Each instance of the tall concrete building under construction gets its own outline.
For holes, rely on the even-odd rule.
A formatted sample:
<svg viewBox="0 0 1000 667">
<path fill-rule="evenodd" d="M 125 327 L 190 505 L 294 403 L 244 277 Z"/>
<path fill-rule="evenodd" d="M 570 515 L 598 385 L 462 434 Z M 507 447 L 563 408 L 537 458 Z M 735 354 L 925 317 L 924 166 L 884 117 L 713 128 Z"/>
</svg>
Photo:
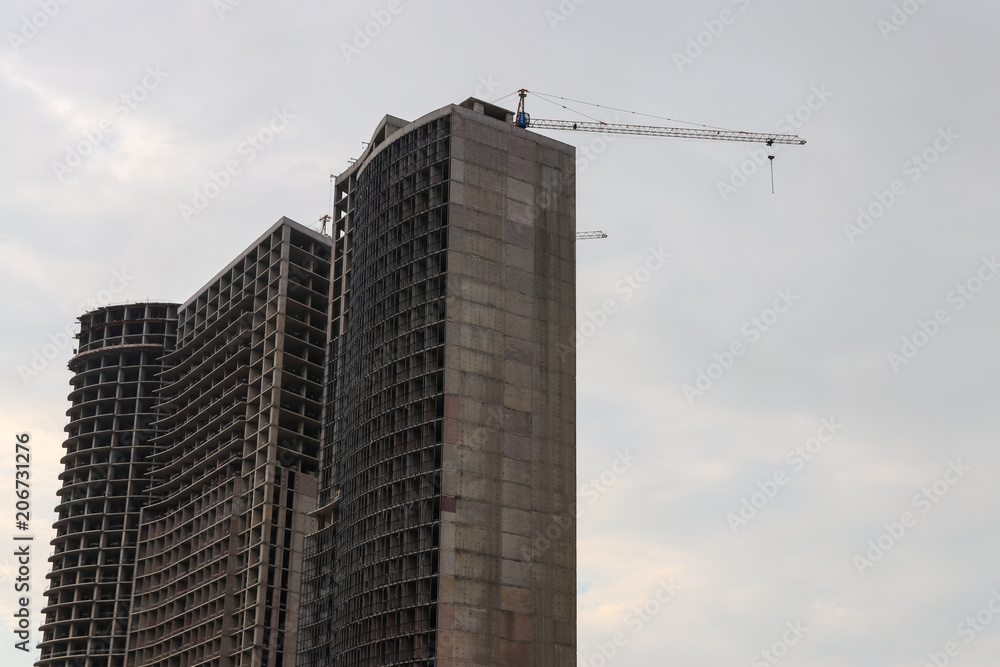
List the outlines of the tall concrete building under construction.
<svg viewBox="0 0 1000 667">
<path fill-rule="evenodd" d="M 361 159 L 337 179 L 333 239 L 282 218 L 184 304 L 126 304 L 82 315 L 79 353 L 74 357 L 69 432 L 39 667 L 305 667 L 527 665 L 572 666 L 576 652 L 575 449 L 575 360 L 559 357 L 575 338 L 575 155 L 572 147 L 514 126 L 510 112 L 474 99 L 437 110 L 412 123 L 385 116 Z"/>
<path fill-rule="evenodd" d="M 307 515 L 314 507 L 320 438 L 329 279 L 330 239 L 283 218 L 177 310 L 177 349 L 165 357 L 149 494 L 151 499 L 142 512 L 129 633 L 127 666 L 287 667 L 293 666 L 298 620 L 302 538 L 311 521 Z"/>
<path fill-rule="evenodd" d="M 283 218 L 185 304 L 133 304 L 99 309 L 81 316 L 80 349 L 69 365 L 74 374 L 58 521 L 38 667 L 201 666 L 290 667 L 295 662 L 303 536 L 312 529 L 320 439 L 331 239 Z"/>
<path fill-rule="evenodd" d="M 364 155 L 337 179 L 325 428 L 319 486 L 318 532 L 309 538 L 305 567 L 305 604 L 299 642 L 299 667 L 382 665 L 574 665 L 576 636 L 575 471 L 575 362 L 562 363 L 556 348 L 573 340 L 575 324 L 575 149 L 513 126 L 511 112 L 474 100 L 440 109 L 411 123 L 389 116 L 380 123 Z"/>
<path fill-rule="evenodd" d="M 39 667 L 120 667 L 124 664 L 141 509 L 148 493 L 150 468 L 163 357 L 174 350 L 177 325 L 177 303 L 150 303 L 98 308 L 81 316 L 78 349 L 68 366 L 73 373 L 63 466 L 51 565 L 40 647 Z"/>
</svg>

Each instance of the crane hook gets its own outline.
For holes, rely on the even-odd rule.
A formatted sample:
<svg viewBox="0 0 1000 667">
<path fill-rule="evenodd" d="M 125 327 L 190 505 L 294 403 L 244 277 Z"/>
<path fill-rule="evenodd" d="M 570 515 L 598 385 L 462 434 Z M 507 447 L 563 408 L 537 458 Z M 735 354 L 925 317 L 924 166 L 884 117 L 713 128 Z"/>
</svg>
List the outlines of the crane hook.
<svg viewBox="0 0 1000 667">
<path fill-rule="evenodd" d="M 773 139 L 768 139 L 766 143 L 769 148 L 768 155 L 768 160 L 769 158 L 771 176 L 772 194 L 774 194 L 774 183 L 773 162 L 774 158 L 773 143 Z"/>
</svg>

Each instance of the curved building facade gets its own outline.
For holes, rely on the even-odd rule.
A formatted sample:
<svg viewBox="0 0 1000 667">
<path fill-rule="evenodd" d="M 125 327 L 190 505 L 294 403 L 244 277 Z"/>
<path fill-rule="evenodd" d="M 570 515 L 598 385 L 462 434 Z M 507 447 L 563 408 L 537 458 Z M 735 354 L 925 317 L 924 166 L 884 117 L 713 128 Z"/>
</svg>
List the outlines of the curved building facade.
<svg viewBox="0 0 1000 667">
<path fill-rule="evenodd" d="M 561 360 L 558 347 L 573 344 L 575 324 L 575 159 L 573 148 L 513 126 L 509 112 L 474 100 L 438 110 L 412 123 L 386 116 L 363 157 L 337 180 L 324 445 L 320 463 L 319 531 L 309 538 L 304 569 L 306 596 L 299 642 L 299 667 L 401 665 L 575 665 L 575 530 L 572 519 L 575 500 L 575 359 Z"/>
<path fill-rule="evenodd" d="M 177 304 L 166 303 L 135 303 L 100 308 L 80 316 L 79 350 L 68 364 L 73 374 L 63 472 L 51 562 L 38 665 L 46 667 L 122 667 L 125 658 L 140 511 L 147 498 L 156 417 L 155 410 L 164 356 L 174 349 L 177 324 Z"/>
<path fill-rule="evenodd" d="M 336 650 L 344 664 L 397 664 L 430 665 L 436 649 L 436 610 L 440 549 L 440 479 L 444 406 L 445 253 L 448 222 L 448 172 L 450 156 L 450 116 L 442 116 L 398 138 L 372 157 L 359 177 L 354 197 L 354 211 L 359 224 L 353 232 L 351 311 L 343 335 L 342 378 L 338 396 L 339 469 L 341 508 L 337 546 L 338 616 L 344 620 L 334 633 Z"/>
</svg>

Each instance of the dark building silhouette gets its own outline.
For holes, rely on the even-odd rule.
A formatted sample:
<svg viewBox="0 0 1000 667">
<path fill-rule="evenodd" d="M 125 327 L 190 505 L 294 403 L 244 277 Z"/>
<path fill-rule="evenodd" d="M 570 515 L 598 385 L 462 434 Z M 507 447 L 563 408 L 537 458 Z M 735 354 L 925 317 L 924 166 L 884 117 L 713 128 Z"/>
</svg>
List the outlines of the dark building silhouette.
<svg viewBox="0 0 1000 667">
<path fill-rule="evenodd" d="M 195 295 L 178 308 L 177 348 L 165 357 L 151 475 L 150 500 L 142 512 L 128 648 L 128 666 L 289 667 L 294 664 L 299 603 L 303 535 L 314 526 L 307 513 L 314 508 L 320 437 L 329 278 L 330 239 L 283 218 Z"/>
<path fill-rule="evenodd" d="M 72 373 L 69 416 L 58 504 L 46 606 L 43 613 L 40 667 L 119 667 L 124 664 L 140 515 L 148 491 L 157 396 L 163 356 L 174 349 L 177 324 L 177 305 L 168 303 L 137 303 L 99 308 L 81 316 L 78 351 L 68 364 Z"/>
<path fill-rule="evenodd" d="M 80 349 L 69 365 L 74 374 L 58 522 L 38 667 L 117 667 L 121 665 L 289 667 L 295 663 L 304 535 L 315 530 L 316 477 L 319 455 L 329 293 L 330 239 L 283 217 L 185 304 L 137 303 L 98 309 L 81 317 Z"/>
<path fill-rule="evenodd" d="M 575 359 L 566 353 L 575 340 L 575 153 L 572 147 L 515 126 L 510 111 L 472 99 L 408 122 L 388 115 L 378 126 L 364 155 L 337 179 L 331 239 L 283 217 L 184 304 L 148 303 L 103 308 L 81 316 L 80 350 L 71 362 L 73 391 L 39 667 L 305 667 L 527 665 L 567 667 L 576 664 Z"/>
<path fill-rule="evenodd" d="M 386 116 L 362 157 L 337 179 L 325 431 L 321 461 L 317 532 L 306 541 L 305 604 L 299 642 L 299 667 L 382 665 L 574 665 L 576 636 L 575 471 L 575 359 L 561 360 L 557 349 L 573 342 L 575 325 L 575 153 L 572 147 L 513 126 L 510 112 L 475 100 L 442 108 L 413 123 Z"/>
</svg>

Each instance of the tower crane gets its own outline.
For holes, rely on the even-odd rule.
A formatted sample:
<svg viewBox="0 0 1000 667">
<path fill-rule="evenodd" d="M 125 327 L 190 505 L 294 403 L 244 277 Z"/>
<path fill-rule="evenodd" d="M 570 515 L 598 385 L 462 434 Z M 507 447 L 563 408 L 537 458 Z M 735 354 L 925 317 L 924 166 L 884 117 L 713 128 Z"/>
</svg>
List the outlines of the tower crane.
<svg viewBox="0 0 1000 667">
<path fill-rule="evenodd" d="M 525 109 L 526 96 L 530 92 L 526 89 L 521 89 L 516 92 L 519 96 L 518 110 L 512 123 L 521 128 L 544 129 L 646 136 L 759 143 L 765 143 L 770 149 L 774 144 L 805 145 L 806 141 L 796 135 L 739 131 L 708 127 L 688 128 L 611 123 L 595 120 L 587 122 L 545 119 L 532 119 Z M 595 239 L 603 239 L 609 236 L 602 231 L 576 232 L 576 240 Z M 322 225 L 321 233 L 325 234 L 331 218 L 328 214 L 319 219 Z M 768 157 L 772 167 L 772 192 L 773 190 L 773 152 L 769 152 Z M 332 190 L 334 177 L 331 173 L 331 208 L 332 206 Z"/>
<path fill-rule="evenodd" d="M 769 133 L 760 133 L 709 128 L 686 128 L 606 123 L 600 121 L 588 122 L 542 119 L 532 119 L 525 109 L 525 100 L 529 91 L 521 88 L 518 92 L 520 98 L 514 124 L 522 128 L 565 130 L 589 132 L 711 140 L 763 143 L 769 146 L 776 144 L 804 145 L 806 141 L 796 135 Z"/>
<path fill-rule="evenodd" d="M 532 119 L 525 109 L 526 98 L 529 91 L 524 88 L 517 91 L 519 98 L 518 109 L 513 122 L 519 128 L 547 129 L 630 135 L 760 143 L 764 143 L 770 148 L 775 144 L 804 145 L 807 141 L 795 135 L 772 133 L 760 133 L 722 129 L 703 126 L 699 128 L 687 128 L 608 123 L 596 120 L 589 122 L 543 119 Z M 602 232 L 577 232 L 577 240 L 608 237 Z M 773 166 L 774 154 L 769 150 L 768 156 L 771 167 L 772 193 L 773 191 Z"/>
</svg>

